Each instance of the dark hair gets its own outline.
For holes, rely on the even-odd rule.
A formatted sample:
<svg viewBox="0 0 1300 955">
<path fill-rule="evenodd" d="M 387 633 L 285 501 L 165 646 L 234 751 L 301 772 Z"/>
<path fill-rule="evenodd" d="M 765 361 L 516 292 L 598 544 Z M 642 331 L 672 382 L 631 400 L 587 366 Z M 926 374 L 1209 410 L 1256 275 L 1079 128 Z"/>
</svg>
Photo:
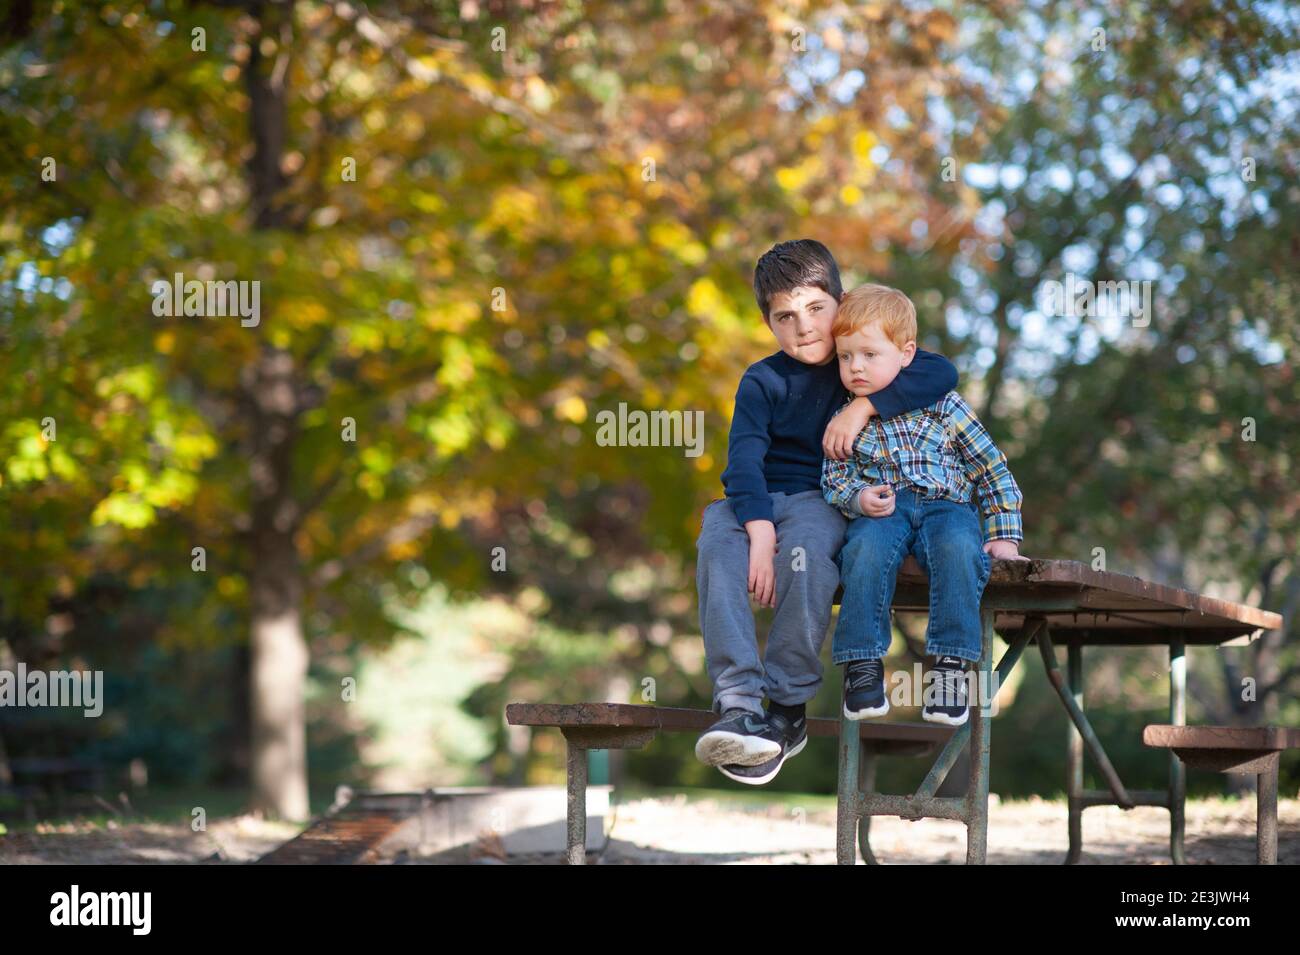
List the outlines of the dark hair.
<svg viewBox="0 0 1300 955">
<path fill-rule="evenodd" d="M 770 301 L 774 294 L 788 292 L 799 286 L 816 287 L 830 295 L 838 302 L 842 295 L 841 279 L 836 261 L 825 245 L 813 239 L 802 239 L 778 243 L 760 257 L 755 268 L 753 284 L 756 300 L 765 320 L 769 318 Z"/>
</svg>

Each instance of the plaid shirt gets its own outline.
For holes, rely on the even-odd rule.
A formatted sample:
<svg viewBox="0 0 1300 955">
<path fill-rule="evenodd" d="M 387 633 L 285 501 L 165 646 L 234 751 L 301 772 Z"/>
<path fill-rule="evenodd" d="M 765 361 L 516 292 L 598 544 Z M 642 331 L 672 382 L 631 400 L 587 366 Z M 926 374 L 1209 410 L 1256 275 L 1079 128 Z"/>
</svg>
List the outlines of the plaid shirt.
<svg viewBox="0 0 1300 955">
<path fill-rule="evenodd" d="M 969 503 L 973 486 L 978 492 L 983 516 L 985 541 L 1000 539 L 1022 541 L 1021 494 L 1004 457 L 971 409 L 955 390 L 929 407 L 883 420 L 874 416 L 855 440 L 852 457 L 842 462 L 827 457 L 823 463 L 822 486 L 825 499 L 850 518 L 862 516 L 858 500 L 860 490 L 871 485 L 909 486 L 930 498 L 940 498 Z"/>
</svg>

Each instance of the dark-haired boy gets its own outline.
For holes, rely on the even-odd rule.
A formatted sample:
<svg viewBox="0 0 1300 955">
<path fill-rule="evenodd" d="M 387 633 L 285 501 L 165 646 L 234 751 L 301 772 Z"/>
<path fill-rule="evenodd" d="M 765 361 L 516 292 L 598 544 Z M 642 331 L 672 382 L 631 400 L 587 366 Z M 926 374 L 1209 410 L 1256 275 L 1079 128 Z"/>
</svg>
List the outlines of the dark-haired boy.
<svg viewBox="0 0 1300 955">
<path fill-rule="evenodd" d="M 831 422 L 832 415 L 850 396 L 841 383 L 831 328 L 843 292 L 838 267 L 829 250 L 818 241 L 805 239 L 777 244 L 758 260 L 753 278 L 756 301 L 781 350 L 748 367 L 738 386 L 723 481 L 726 497 L 707 506 L 697 542 L 699 612 L 715 711 L 722 716 L 697 740 L 696 757 L 740 783 L 761 784 L 773 779 L 786 759 L 801 751 L 807 739 L 805 705 L 822 683 L 821 652 L 839 579 L 836 557 L 844 539 L 846 519 L 823 499 L 821 488 L 822 458 L 847 459 L 857 436 L 873 415 L 890 417 L 931 405 L 957 385 L 957 371 L 947 359 L 921 350 L 888 388 L 855 400 Z M 750 596 L 760 605 L 776 608 L 763 657 L 759 656 Z M 893 502 L 880 497 L 882 512 Z"/>
</svg>

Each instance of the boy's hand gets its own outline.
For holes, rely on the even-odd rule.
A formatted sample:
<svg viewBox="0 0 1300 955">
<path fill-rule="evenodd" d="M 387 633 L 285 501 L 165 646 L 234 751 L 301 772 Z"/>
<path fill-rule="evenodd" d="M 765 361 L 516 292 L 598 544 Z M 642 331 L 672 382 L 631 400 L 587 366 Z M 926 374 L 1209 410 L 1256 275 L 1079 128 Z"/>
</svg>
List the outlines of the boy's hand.
<svg viewBox="0 0 1300 955">
<path fill-rule="evenodd" d="M 856 397 L 848 406 L 831 420 L 826 429 L 823 439 L 823 451 L 825 456 L 837 460 L 846 460 L 851 456 L 854 443 L 858 435 L 868 423 L 871 417 L 877 414 L 875 407 L 867 397 Z"/>
<path fill-rule="evenodd" d="M 877 518 L 887 517 L 894 512 L 896 499 L 889 484 L 865 487 L 860 493 L 858 503 L 865 516 Z"/>
<path fill-rule="evenodd" d="M 1013 540 L 998 539 L 985 543 L 982 549 L 992 557 L 996 559 L 1024 561 L 1028 562 L 1029 558 L 1019 555 L 1018 542 Z"/>
<path fill-rule="evenodd" d="M 750 540 L 750 552 L 748 578 L 748 590 L 760 606 L 775 607 L 775 581 L 774 560 L 777 549 L 775 527 L 771 521 L 764 520 L 748 521 L 745 525 Z"/>
</svg>

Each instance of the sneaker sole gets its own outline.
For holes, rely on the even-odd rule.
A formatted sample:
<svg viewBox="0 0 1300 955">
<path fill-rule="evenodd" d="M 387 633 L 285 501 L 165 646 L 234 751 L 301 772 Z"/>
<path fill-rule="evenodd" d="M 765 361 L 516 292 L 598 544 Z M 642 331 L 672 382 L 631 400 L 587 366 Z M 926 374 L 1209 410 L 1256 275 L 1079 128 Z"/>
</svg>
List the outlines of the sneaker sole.
<svg viewBox="0 0 1300 955">
<path fill-rule="evenodd" d="M 734 781 L 749 785 L 761 785 L 771 781 L 778 773 L 785 761 L 801 752 L 806 745 L 807 737 L 805 736 L 802 740 L 788 751 L 775 768 L 763 776 L 759 777 L 743 777 L 734 775 L 727 771 L 726 767 L 721 765 L 717 767 L 721 773 Z"/>
<path fill-rule="evenodd" d="M 713 766 L 732 764 L 747 766 L 759 765 L 777 755 L 781 748 L 779 743 L 759 737 L 749 737 L 725 731 L 705 733 L 697 742 L 695 749 L 696 758 L 706 765 Z"/>
<path fill-rule="evenodd" d="M 941 713 L 930 713 L 923 710 L 922 715 L 922 719 L 928 722 L 951 726 L 962 726 L 967 722 L 969 715 L 969 711 L 964 712 L 961 717 L 957 718 Z"/>
<path fill-rule="evenodd" d="M 881 706 L 873 708 L 869 707 L 858 710 L 850 710 L 845 703 L 843 709 L 843 715 L 850 720 L 857 721 L 868 718 L 874 718 L 888 714 L 890 708 L 887 698 Z"/>
</svg>

